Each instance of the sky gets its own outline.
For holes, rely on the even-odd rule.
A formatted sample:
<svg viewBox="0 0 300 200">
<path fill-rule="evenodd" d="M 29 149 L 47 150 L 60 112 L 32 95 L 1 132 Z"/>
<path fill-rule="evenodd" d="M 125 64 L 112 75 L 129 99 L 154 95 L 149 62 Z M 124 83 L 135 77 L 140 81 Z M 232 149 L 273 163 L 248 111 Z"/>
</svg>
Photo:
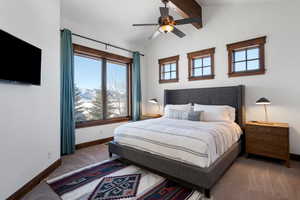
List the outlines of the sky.
<svg viewBox="0 0 300 200">
<path fill-rule="evenodd" d="M 79 88 L 84 89 L 101 89 L 101 71 L 102 61 L 94 59 L 83 57 L 75 55 L 74 58 L 74 63 L 75 83 Z M 127 69 L 125 66 L 112 63 L 111 64 L 108 60 L 107 65 L 107 85 L 108 89 L 115 89 L 119 91 L 125 92 L 127 87 Z"/>
</svg>

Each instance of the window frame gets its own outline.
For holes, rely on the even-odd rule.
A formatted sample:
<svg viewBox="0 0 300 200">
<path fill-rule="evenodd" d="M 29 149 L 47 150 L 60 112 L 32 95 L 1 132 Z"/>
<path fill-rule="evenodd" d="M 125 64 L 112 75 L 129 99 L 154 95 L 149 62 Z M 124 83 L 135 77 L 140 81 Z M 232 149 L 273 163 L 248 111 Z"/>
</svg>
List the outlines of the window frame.
<svg viewBox="0 0 300 200">
<path fill-rule="evenodd" d="M 201 80 L 205 80 L 214 79 L 215 75 L 215 71 L 214 66 L 215 68 L 214 56 L 215 52 L 215 48 L 208 48 L 210 49 L 206 49 L 198 51 L 187 53 L 188 63 L 188 80 L 190 81 Z M 210 64 L 211 70 L 211 75 L 193 76 L 194 62 L 195 59 L 200 58 L 207 58 L 205 57 L 210 57 L 211 59 L 211 66 Z M 203 67 L 204 66 L 200 67 L 203 68 Z"/>
<path fill-rule="evenodd" d="M 158 60 L 159 66 L 159 83 L 167 83 L 178 82 L 179 80 L 179 71 L 178 73 L 179 65 L 178 67 L 179 59 L 179 55 L 178 55 L 176 56 L 175 56 L 164 58 Z M 162 79 L 162 76 L 161 76 L 163 72 L 162 71 L 162 67 L 167 64 L 173 64 L 175 63 L 176 65 L 176 78 L 174 79 Z"/>
<path fill-rule="evenodd" d="M 103 106 L 104 110 L 104 116 L 106 112 L 106 105 L 107 100 L 106 93 L 106 69 L 107 61 L 111 62 L 115 62 L 119 63 L 124 64 L 127 66 L 127 100 L 128 112 L 128 116 L 124 117 L 111 118 L 99 120 L 94 120 L 82 122 L 76 122 L 75 127 L 76 128 L 83 128 L 102 125 L 123 122 L 128 121 L 132 119 L 132 113 L 131 109 L 132 105 L 132 100 L 131 96 L 132 92 L 132 74 L 131 76 L 133 59 L 115 54 L 91 48 L 76 44 L 73 44 L 73 49 L 74 55 L 82 56 L 85 57 L 93 59 L 101 59 L 102 61 L 102 75 L 101 79 L 102 83 L 102 97 L 103 103 L 105 106 Z"/>
<path fill-rule="evenodd" d="M 266 36 L 262 36 L 264 37 L 261 37 L 244 41 L 234 43 L 230 44 L 227 45 L 228 57 L 228 76 L 231 77 L 248 76 L 265 74 L 266 71 L 265 66 L 265 52 Z M 254 48 L 258 48 L 259 50 L 259 56 L 258 61 L 259 59 L 259 69 L 255 70 L 248 70 L 239 72 L 235 72 L 233 64 L 235 63 L 233 59 L 234 59 L 234 51 L 243 50 L 247 50 L 252 49 Z M 247 56 L 245 62 L 247 63 Z"/>
</svg>

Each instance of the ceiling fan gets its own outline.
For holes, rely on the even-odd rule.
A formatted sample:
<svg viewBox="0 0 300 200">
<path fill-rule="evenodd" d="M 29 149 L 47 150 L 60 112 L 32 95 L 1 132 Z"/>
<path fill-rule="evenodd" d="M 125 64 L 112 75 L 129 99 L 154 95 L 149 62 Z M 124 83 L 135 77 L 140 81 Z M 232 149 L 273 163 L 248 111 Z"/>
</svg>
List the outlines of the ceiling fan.
<svg viewBox="0 0 300 200">
<path fill-rule="evenodd" d="M 179 25 L 183 25 L 193 23 L 201 22 L 201 18 L 189 18 L 177 20 L 176 19 L 175 21 L 173 17 L 169 15 L 169 9 L 167 6 L 167 2 L 168 4 L 169 0 L 162 0 L 165 6 L 164 7 L 160 7 L 160 11 L 161 15 L 158 19 L 158 23 L 144 24 L 133 24 L 133 26 L 159 26 L 155 33 L 148 39 L 153 39 L 157 37 L 160 33 L 167 33 L 171 32 L 177 36 L 181 38 L 182 38 L 187 35 L 181 31 L 177 28 L 175 26 Z"/>
</svg>

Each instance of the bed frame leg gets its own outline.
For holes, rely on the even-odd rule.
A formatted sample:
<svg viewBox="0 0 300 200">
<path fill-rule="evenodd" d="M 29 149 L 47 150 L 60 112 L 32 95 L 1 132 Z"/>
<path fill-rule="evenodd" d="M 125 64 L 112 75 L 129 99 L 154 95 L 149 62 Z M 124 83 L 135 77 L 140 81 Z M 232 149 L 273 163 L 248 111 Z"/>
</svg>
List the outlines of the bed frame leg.
<svg viewBox="0 0 300 200">
<path fill-rule="evenodd" d="M 109 158 L 112 158 L 112 154 L 113 153 L 109 152 Z"/>
<path fill-rule="evenodd" d="M 209 199 L 210 197 L 210 189 L 204 189 L 204 196 Z"/>
</svg>

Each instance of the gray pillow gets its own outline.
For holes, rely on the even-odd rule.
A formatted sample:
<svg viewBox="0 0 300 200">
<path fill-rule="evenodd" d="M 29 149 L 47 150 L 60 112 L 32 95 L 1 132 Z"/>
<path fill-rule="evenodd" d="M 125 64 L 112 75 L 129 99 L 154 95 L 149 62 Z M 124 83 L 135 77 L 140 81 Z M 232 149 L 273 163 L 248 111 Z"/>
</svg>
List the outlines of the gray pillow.
<svg viewBox="0 0 300 200">
<path fill-rule="evenodd" d="M 188 120 L 193 121 L 200 121 L 201 117 L 201 115 L 202 111 L 190 111 L 188 114 Z"/>
</svg>

